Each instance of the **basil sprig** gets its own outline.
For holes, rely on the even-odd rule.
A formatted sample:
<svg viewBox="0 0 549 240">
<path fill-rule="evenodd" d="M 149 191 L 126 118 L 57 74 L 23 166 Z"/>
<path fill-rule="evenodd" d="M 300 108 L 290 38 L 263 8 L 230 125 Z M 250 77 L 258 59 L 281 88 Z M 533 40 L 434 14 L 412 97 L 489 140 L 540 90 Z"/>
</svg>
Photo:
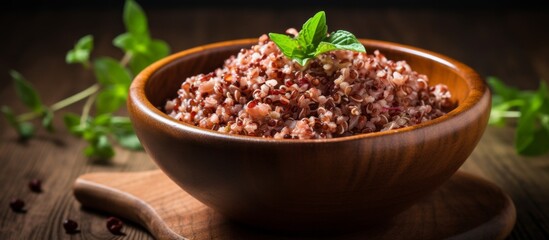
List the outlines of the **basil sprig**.
<svg viewBox="0 0 549 240">
<path fill-rule="evenodd" d="M 297 37 L 293 38 L 285 34 L 269 33 L 270 39 L 275 43 L 285 56 L 298 62 L 300 65 L 305 66 L 309 60 L 323 53 L 336 50 L 349 50 L 359 52 L 366 52 L 364 47 L 352 33 L 344 30 L 338 30 L 331 33 L 328 37 L 327 33 L 326 16 L 324 11 L 320 11 L 304 23 Z"/>
</svg>

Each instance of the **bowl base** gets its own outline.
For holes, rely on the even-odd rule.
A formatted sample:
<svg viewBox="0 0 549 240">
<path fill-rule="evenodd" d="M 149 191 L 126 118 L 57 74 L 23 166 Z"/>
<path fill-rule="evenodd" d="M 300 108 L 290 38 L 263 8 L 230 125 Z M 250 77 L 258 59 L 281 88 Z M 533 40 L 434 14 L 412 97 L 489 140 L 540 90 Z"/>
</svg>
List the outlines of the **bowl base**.
<svg viewBox="0 0 549 240">
<path fill-rule="evenodd" d="M 174 183 L 160 170 L 143 172 L 127 173 L 93 173 L 80 176 L 75 182 L 74 191 L 75 196 L 84 206 L 113 214 L 133 221 L 145 227 L 156 239 L 311 239 L 326 238 L 349 239 L 443 239 L 452 237 L 456 239 L 504 239 L 511 231 L 516 219 L 515 208 L 510 198 L 494 184 L 469 174 L 459 171 L 432 194 L 417 203 L 390 221 L 377 223 L 356 231 L 333 231 L 292 233 L 288 232 L 272 231 L 233 222 L 193 198 Z"/>
</svg>

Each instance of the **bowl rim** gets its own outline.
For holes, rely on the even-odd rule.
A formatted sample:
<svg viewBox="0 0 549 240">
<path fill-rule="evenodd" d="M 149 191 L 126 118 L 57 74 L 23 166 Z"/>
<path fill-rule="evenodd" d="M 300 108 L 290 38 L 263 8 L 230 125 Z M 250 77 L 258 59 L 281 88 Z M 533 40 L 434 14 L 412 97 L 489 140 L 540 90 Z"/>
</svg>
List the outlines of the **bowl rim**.
<svg viewBox="0 0 549 240">
<path fill-rule="evenodd" d="M 434 61 L 443 65 L 454 72 L 464 80 L 469 89 L 467 96 L 454 109 L 442 116 L 416 125 L 381 132 L 363 133 L 349 136 L 324 139 L 279 139 L 223 133 L 216 131 L 199 127 L 173 119 L 153 105 L 146 96 L 145 91 L 145 87 L 151 76 L 164 67 L 185 56 L 206 50 L 230 46 L 247 45 L 252 45 L 257 44 L 257 38 L 245 38 L 218 42 L 197 46 L 192 48 L 177 52 L 158 60 L 141 71 L 133 80 L 130 87 L 127 103 L 129 108 L 133 107 L 166 126 L 194 134 L 214 138 L 225 141 L 235 141 L 275 143 L 288 143 L 292 144 L 303 143 L 328 143 L 343 142 L 364 139 L 376 138 L 391 135 L 391 136 L 410 132 L 419 129 L 431 127 L 444 122 L 450 121 L 457 116 L 472 111 L 476 103 L 480 102 L 484 95 L 489 94 L 489 89 L 476 71 L 461 62 L 447 56 L 417 47 L 392 42 L 369 39 L 358 39 L 364 45 L 368 45 L 370 49 L 382 48 L 419 56 Z"/>
</svg>

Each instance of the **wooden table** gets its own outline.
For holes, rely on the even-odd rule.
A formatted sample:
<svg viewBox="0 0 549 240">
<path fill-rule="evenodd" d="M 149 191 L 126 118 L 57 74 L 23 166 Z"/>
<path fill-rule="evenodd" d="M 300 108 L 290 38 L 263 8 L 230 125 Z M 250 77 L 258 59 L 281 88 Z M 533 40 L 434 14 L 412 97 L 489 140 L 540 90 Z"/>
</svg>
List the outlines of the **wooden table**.
<svg viewBox="0 0 549 240">
<path fill-rule="evenodd" d="M 330 29 L 346 29 L 361 37 L 397 42 L 427 49 L 447 55 L 468 64 L 483 76 L 498 76 L 507 83 L 525 89 L 537 88 L 539 79 L 549 80 L 549 15 L 544 9 L 500 10 L 441 9 L 427 8 L 325 8 Z M 80 102 L 55 114 L 56 133 L 51 135 L 41 129 L 35 138 L 25 143 L 17 141 L 17 136 L 4 119 L 0 121 L 0 239 L 100 239 L 117 238 L 105 228 L 106 214 L 82 208 L 73 196 L 71 187 L 75 179 L 83 173 L 104 171 L 111 172 L 123 172 L 156 169 L 155 165 L 144 152 L 134 152 L 118 149 L 116 157 L 108 162 L 94 162 L 85 158 L 82 153 L 85 143 L 69 134 L 63 125 L 62 116 L 65 111 L 79 112 L 82 106 Z M 18 112 L 24 111 L 23 105 L 17 100 L 8 72 L 12 68 L 22 73 L 41 93 L 44 102 L 50 104 L 90 86 L 94 81 L 93 75 L 76 65 L 65 65 L 64 55 L 77 39 L 86 34 L 93 34 L 95 38 L 94 57 L 105 55 L 120 58 L 123 54 L 110 43 L 113 38 L 124 31 L 120 9 L 65 10 L 4 11 L 0 16 L 0 104 L 10 106 Z M 476 149 L 463 166 L 463 170 L 476 174 L 494 182 L 511 196 L 517 208 L 517 222 L 509 239 L 549 239 L 549 156 L 531 157 L 518 156 L 514 151 L 514 127 L 488 127 Z M 300 27 L 303 21 L 320 9 L 301 8 L 295 11 L 281 8 L 276 11 L 235 7 L 211 9 L 201 7 L 185 8 L 147 8 L 151 31 L 154 37 L 166 40 L 175 52 L 198 45 L 217 41 L 258 36 L 267 32 L 282 32 L 289 27 Z M 129 223 L 125 228 L 126 239 L 151 239 L 150 235 L 142 228 Z M 26 200 L 28 211 L 24 214 L 13 213 L 7 205 L 13 196 Z M 74 235 L 66 235 L 61 222 L 66 218 L 75 219 L 80 225 L 81 233 Z M 39 194 L 30 192 L 27 186 L 29 180 L 35 178 L 42 179 L 44 191 Z"/>
</svg>

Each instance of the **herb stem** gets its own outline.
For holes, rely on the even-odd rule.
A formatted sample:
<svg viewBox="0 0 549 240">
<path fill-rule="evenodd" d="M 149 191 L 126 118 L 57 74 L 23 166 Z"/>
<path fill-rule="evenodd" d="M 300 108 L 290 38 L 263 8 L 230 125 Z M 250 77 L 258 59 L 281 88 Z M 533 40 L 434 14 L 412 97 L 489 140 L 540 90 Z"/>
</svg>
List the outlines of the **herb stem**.
<svg viewBox="0 0 549 240">
<path fill-rule="evenodd" d="M 52 105 L 51 108 L 52 111 L 57 111 L 79 101 L 83 100 L 83 99 L 92 95 L 99 91 L 100 87 L 101 86 L 97 83 L 96 83 L 84 90 L 70 97 L 60 101 Z"/>
<path fill-rule="evenodd" d="M 492 113 L 493 115 L 497 117 L 512 118 L 520 118 L 521 114 L 521 112 L 519 111 L 501 111 L 503 112 L 498 112 Z"/>
<path fill-rule="evenodd" d="M 43 114 L 40 112 L 30 112 L 22 114 L 18 116 L 17 117 L 17 122 L 21 122 L 28 121 L 39 117 Z"/>
<path fill-rule="evenodd" d="M 64 108 L 68 106 L 84 99 L 90 96 L 99 91 L 100 87 L 100 85 L 96 83 L 82 91 L 62 100 L 51 105 L 49 109 L 53 112 Z M 20 115 L 17 117 L 17 121 L 20 122 L 28 121 L 39 117 L 44 113 L 38 112 L 29 112 Z"/>
<path fill-rule="evenodd" d="M 130 61 L 132 57 L 132 54 L 130 52 L 126 52 L 121 60 L 120 59 L 120 64 L 124 67 L 126 67 Z"/>
<path fill-rule="evenodd" d="M 97 94 L 97 92 L 94 92 L 86 101 L 82 110 L 82 114 L 80 120 L 80 124 L 83 126 L 87 121 L 88 120 L 91 108 L 96 98 Z"/>
</svg>

